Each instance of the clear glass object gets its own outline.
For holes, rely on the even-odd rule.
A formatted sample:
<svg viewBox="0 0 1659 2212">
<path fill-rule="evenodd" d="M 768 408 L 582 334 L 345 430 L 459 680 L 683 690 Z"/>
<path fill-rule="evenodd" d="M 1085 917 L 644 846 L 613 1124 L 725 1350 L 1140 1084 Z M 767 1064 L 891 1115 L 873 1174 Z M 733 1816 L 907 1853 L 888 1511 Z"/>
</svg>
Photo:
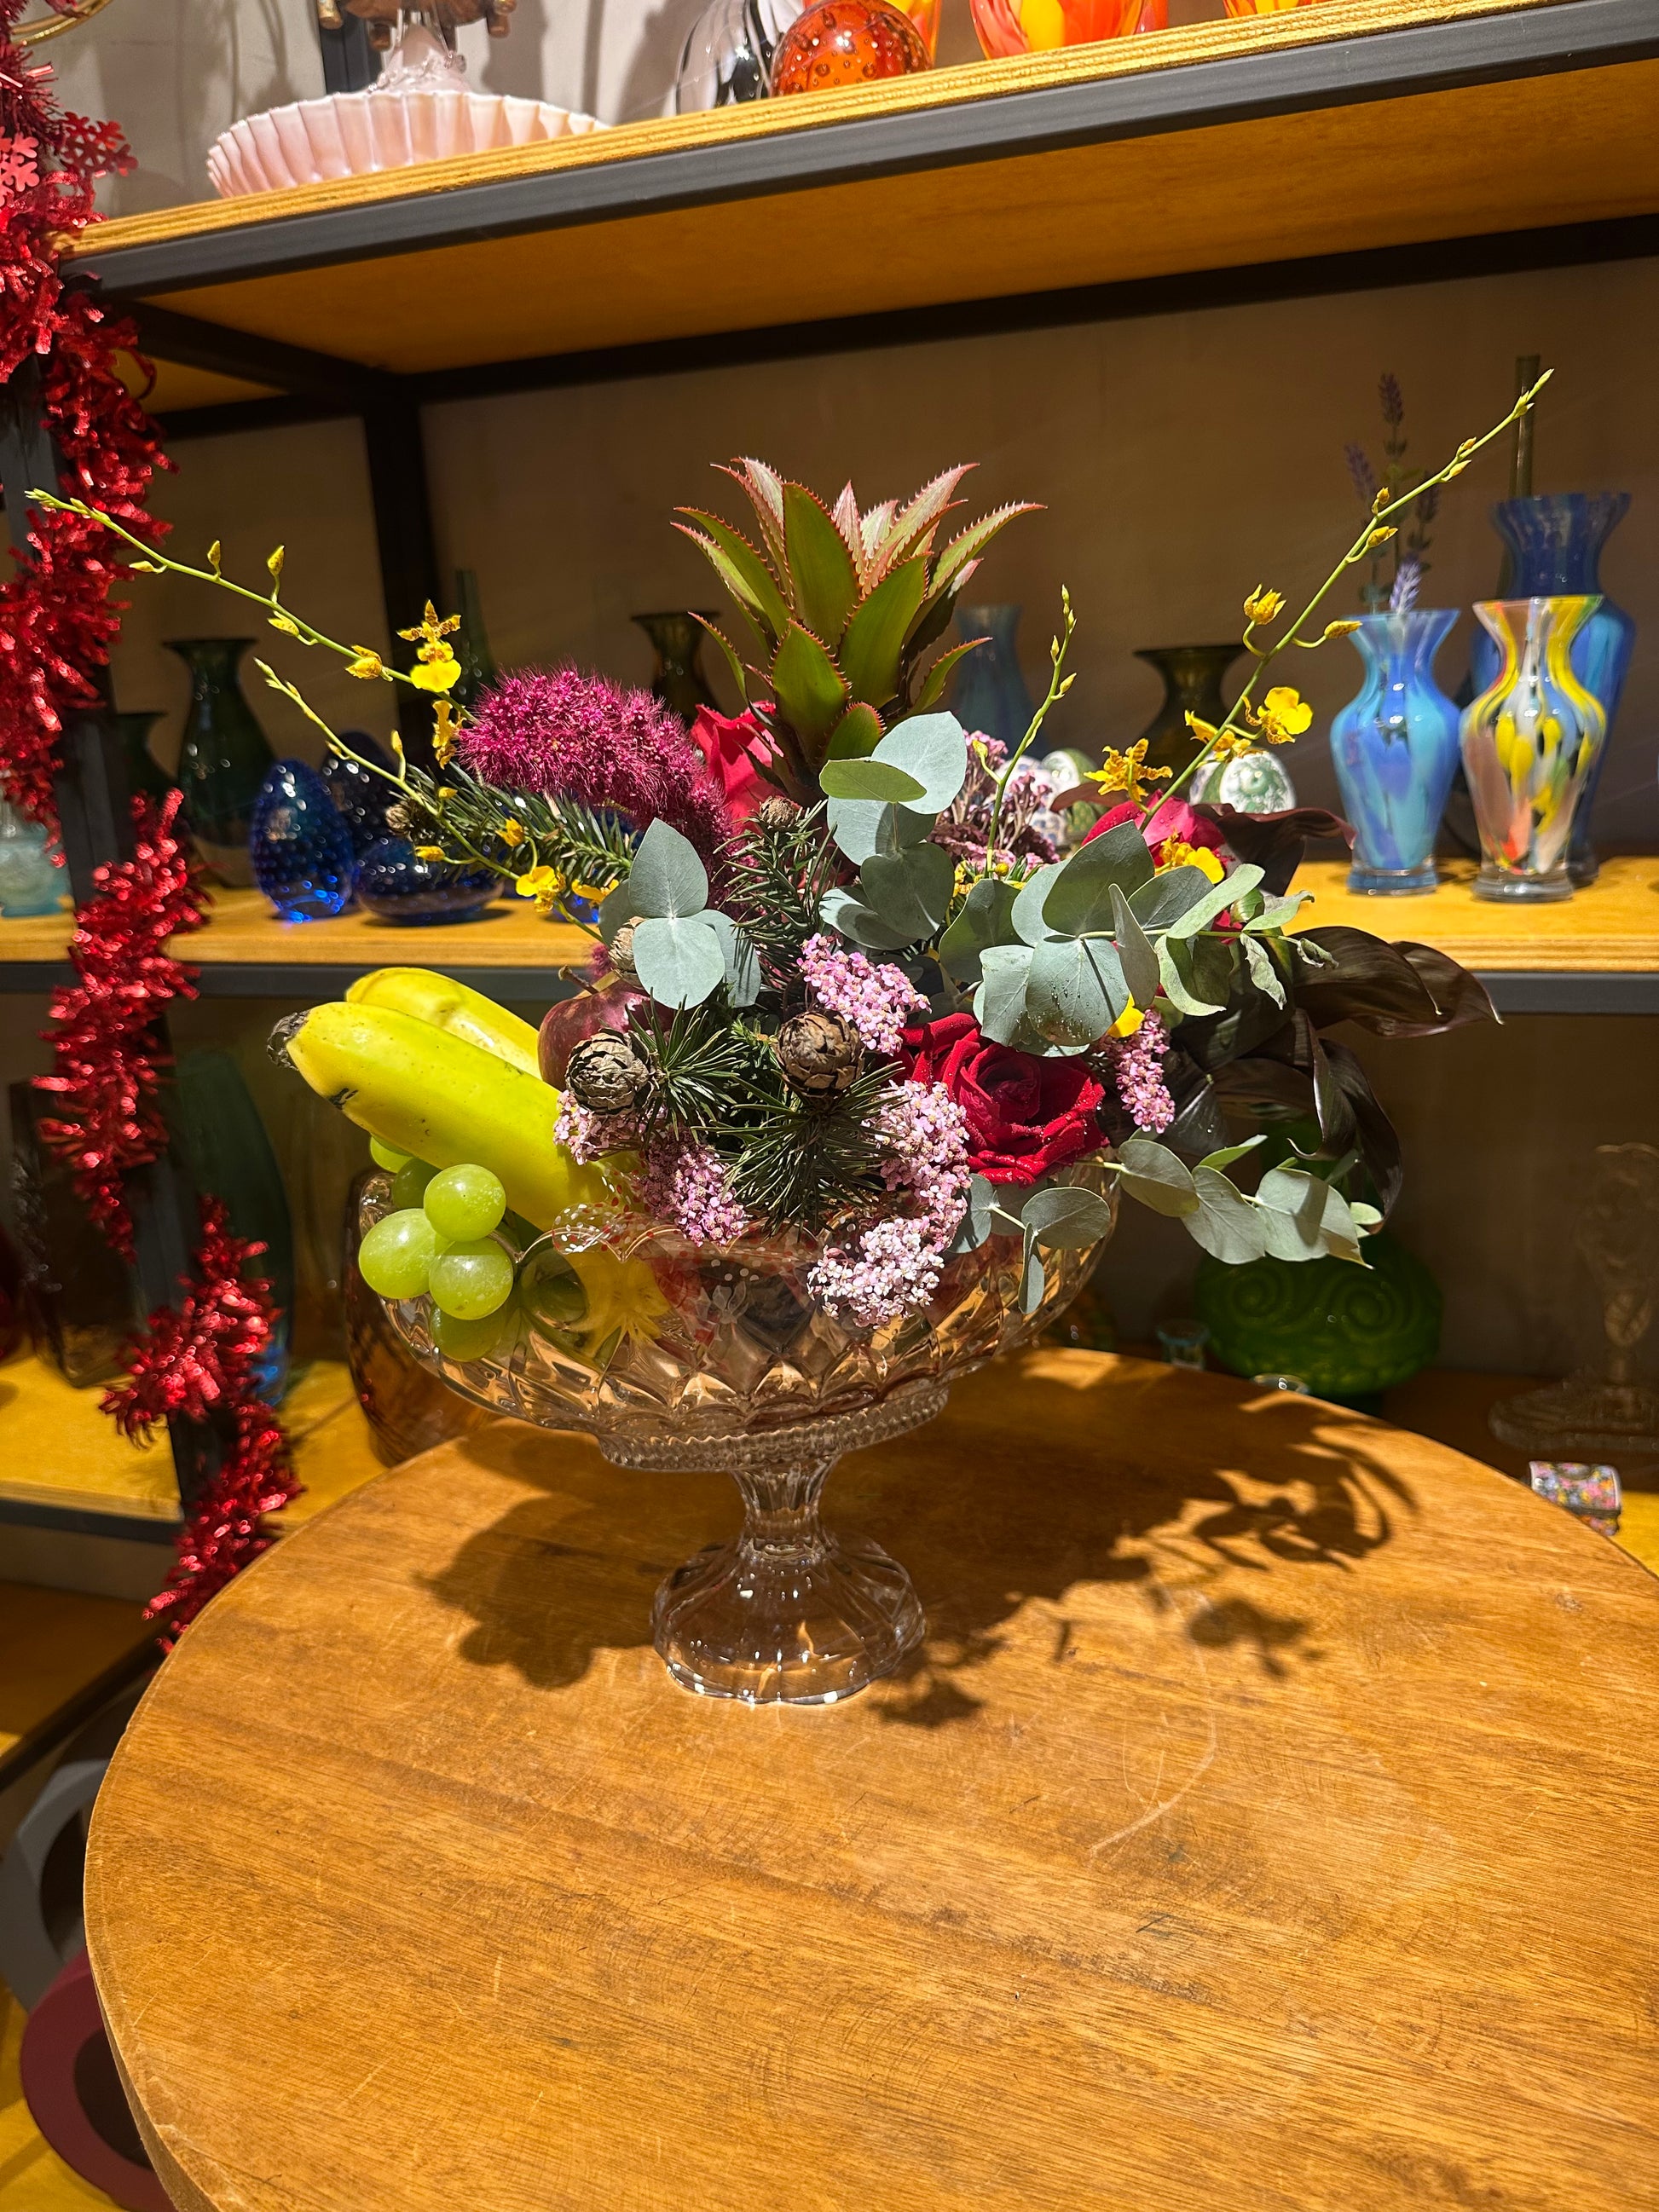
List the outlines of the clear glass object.
<svg viewBox="0 0 1659 2212">
<path fill-rule="evenodd" d="M 655 1646 L 677 1681 L 693 1692 L 756 1704 L 834 1704 L 893 1669 L 924 1633 L 923 1613 L 904 1569 L 872 1543 L 830 1533 L 819 1516 L 823 1484 L 842 1455 L 905 1433 L 943 1409 L 951 1382 L 1041 1334 L 1085 1281 L 1102 1245 L 1045 1253 L 1043 1296 L 1030 1314 L 1020 1309 L 1020 1240 L 1004 1237 L 947 1261 L 930 1305 L 872 1331 L 840 1320 L 815 1297 L 809 1278 L 824 1243 L 798 1231 L 752 1235 L 726 1249 L 700 1247 L 641 1215 L 580 1210 L 556 1224 L 552 1234 L 520 1248 L 519 1314 L 489 1357 L 462 1364 L 445 1358 L 434 1340 L 429 1300 L 387 1304 L 393 1328 L 421 1363 L 474 1402 L 551 1429 L 584 1429 L 616 1466 L 730 1472 L 744 1502 L 743 1526 L 732 1542 L 710 1547 L 670 1575 L 659 1590 L 653 1618 Z M 377 1175 L 365 1187 L 361 1218 L 365 1229 L 390 1209 L 390 1178 Z M 1091 1160 L 1062 1173 L 1115 1202 L 1109 1178 Z M 544 1267 L 579 1279 L 573 1303 L 549 1300 Z"/>
<path fill-rule="evenodd" d="M 1209 1328 L 1199 1320 L 1183 1317 L 1157 1326 L 1156 1334 L 1166 1363 L 1173 1366 L 1194 1370 L 1204 1370 L 1206 1365 L 1206 1352 L 1211 1333 Z"/>
<path fill-rule="evenodd" d="M 278 762 L 265 778 L 254 806 L 250 832 L 250 854 L 256 882 L 281 919 L 292 922 L 336 917 L 351 902 L 355 857 L 349 831 L 321 776 L 301 761 L 290 759 Z"/>
<path fill-rule="evenodd" d="M 225 884 L 246 889 L 255 882 L 248 844 L 254 805 L 275 757 L 241 690 L 237 669 L 252 640 L 220 637 L 165 641 L 167 649 L 179 655 L 191 671 L 191 689 L 177 770 L 186 821 L 201 860 Z"/>
<path fill-rule="evenodd" d="M 676 113 L 686 113 L 744 103 L 767 96 L 773 56 L 784 33 L 800 13 L 800 0 L 714 0 L 694 21 L 681 55 L 674 91 Z"/>
<path fill-rule="evenodd" d="M 1491 517 L 1507 549 L 1510 580 L 1506 597 L 1596 596 L 1600 602 L 1578 628 L 1571 644 L 1571 667 L 1580 684 L 1598 700 L 1606 718 L 1607 733 L 1576 813 L 1568 853 L 1567 872 L 1576 887 L 1593 883 L 1600 869 L 1591 839 L 1591 817 L 1596 789 L 1628 672 L 1637 630 L 1634 619 L 1602 593 L 1598 565 L 1605 543 L 1628 510 L 1632 495 L 1626 492 L 1527 495 L 1498 502 Z M 1471 672 L 1477 691 L 1490 687 L 1500 662 L 1499 648 L 1483 633 L 1473 641 Z"/>
<path fill-rule="evenodd" d="M 1365 615 L 1350 637 L 1365 667 L 1361 690 L 1334 719 L 1330 744 L 1346 817 L 1356 831 L 1348 889 L 1367 894 L 1421 894 L 1437 888 L 1433 848 L 1459 760 L 1458 708 L 1435 682 L 1432 662 L 1458 619 L 1456 610 L 1414 609 Z"/>
<path fill-rule="evenodd" d="M 1571 647 L 1584 622 L 1600 603 L 1589 596 L 1477 603 L 1474 613 L 1499 648 L 1500 662 L 1490 684 L 1462 714 L 1461 746 L 1484 856 L 1474 888 L 1476 896 L 1496 900 L 1550 902 L 1569 898 L 1573 888 L 1565 863 L 1574 822 L 1602 746 L 1607 722 L 1601 705 L 1579 681 L 1571 665 Z"/>
<path fill-rule="evenodd" d="M 954 675 L 951 706 L 964 729 L 1000 741 L 1012 754 L 1030 726 L 1035 706 L 1018 661 L 1016 638 L 1022 610 L 1018 605 L 988 604 L 971 606 L 957 605 L 955 619 L 961 639 L 987 641 L 959 663 Z"/>
<path fill-rule="evenodd" d="M 0 800 L 0 918 L 15 919 L 52 914 L 60 910 L 68 885 L 65 873 L 54 859 L 47 830 L 8 801 Z"/>
</svg>

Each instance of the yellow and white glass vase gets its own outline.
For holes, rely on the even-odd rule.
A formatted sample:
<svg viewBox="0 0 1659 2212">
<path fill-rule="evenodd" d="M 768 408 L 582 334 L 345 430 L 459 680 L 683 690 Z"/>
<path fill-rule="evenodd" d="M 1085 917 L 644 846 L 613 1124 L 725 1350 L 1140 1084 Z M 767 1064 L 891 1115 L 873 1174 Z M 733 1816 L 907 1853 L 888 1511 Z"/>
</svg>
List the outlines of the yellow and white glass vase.
<svg viewBox="0 0 1659 2212">
<path fill-rule="evenodd" d="M 1474 612 L 1500 648 L 1501 662 L 1492 683 L 1465 709 L 1460 727 L 1462 758 L 1474 803 L 1484 859 L 1474 887 L 1477 896 L 1499 900 L 1560 901 L 1572 895 L 1565 863 L 1576 811 L 1590 783 L 1607 729 L 1604 710 L 1573 673 L 1570 651 L 1576 635 L 1601 602 L 1595 595 L 1478 603 Z"/>
</svg>

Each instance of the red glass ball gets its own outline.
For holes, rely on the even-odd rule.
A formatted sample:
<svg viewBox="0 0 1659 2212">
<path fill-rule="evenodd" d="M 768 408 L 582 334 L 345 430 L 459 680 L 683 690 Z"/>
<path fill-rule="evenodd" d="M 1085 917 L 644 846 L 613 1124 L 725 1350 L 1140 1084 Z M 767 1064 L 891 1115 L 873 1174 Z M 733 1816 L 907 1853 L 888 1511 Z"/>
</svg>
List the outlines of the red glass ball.
<svg viewBox="0 0 1659 2212">
<path fill-rule="evenodd" d="M 788 29 L 775 52 L 769 87 L 774 95 L 815 91 L 901 76 L 929 67 L 926 41 L 908 15 L 884 0 L 824 0 L 824 3 L 808 8 Z"/>
</svg>

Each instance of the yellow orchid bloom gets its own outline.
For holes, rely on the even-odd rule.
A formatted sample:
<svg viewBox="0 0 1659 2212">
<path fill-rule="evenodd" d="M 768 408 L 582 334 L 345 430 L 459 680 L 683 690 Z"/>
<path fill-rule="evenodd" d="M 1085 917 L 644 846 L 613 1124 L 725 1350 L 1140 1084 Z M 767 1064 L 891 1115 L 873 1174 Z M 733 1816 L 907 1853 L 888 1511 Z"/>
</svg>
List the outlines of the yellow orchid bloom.
<svg viewBox="0 0 1659 2212">
<path fill-rule="evenodd" d="M 1282 611 L 1285 603 L 1282 594 L 1274 589 L 1259 586 L 1246 599 L 1243 610 L 1249 623 L 1253 625 L 1271 623 Z"/>
<path fill-rule="evenodd" d="M 1310 728 L 1314 712 L 1292 687 L 1281 685 L 1270 689 L 1255 719 L 1258 729 L 1269 743 L 1277 744 L 1290 743 Z"/>
</svg>

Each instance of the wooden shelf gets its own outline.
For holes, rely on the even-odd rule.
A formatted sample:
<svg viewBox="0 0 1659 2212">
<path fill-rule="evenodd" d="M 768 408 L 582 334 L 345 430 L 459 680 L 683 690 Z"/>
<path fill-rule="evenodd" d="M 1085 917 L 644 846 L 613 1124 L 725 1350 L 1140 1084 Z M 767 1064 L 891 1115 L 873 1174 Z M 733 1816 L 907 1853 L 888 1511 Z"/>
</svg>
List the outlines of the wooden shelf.
<svg viewBox="0 0 1659 2212">
<path fill-rule="evenodd" d="M 1475 900 L 1469 888 L 1473 866 L 1452 863 L 1438 891 L 1422 897 L 1359 897 L 1346 890 L 1346 863 L 1311 862 L 1296 881 L 1316 894 L 1303 926 L 1347 923 L 1382 937 L 1429 941 L 1482 975 L 1504 1012 L 1659 1011 L 1659 855 L 1611 857 L 1595 884 L 1558 907 L 1508 907 Z M 540 921 L 529 902 L 496 902 L 475 923 L 403 928 L 357 911 L 327 922 L 282 923 L 257 891 L 218 891 L 210 924 L 175 947 L 199 969 L 204 994 L 320 999 L 341 994 L 354 978 L 380 965 L 428 965 L 504 998 L 552 1001 L 570 988 L 560 969 L 585 963 L 592 942 L 579 930 Z M 47 989 L 69 978 L 63 956 L 70 923 L 67 915 L 0 922 L 0 992 Z"/>
<path fill-rule="evenodd" d="M 800 98 L 627 125 L 579 138 L 114 221 L 76 249 L 110 290 L 164 311 L 146 341 L 164 363 L 153 404 L 165 410 L 284 388 L 361 404 L 362 371 L 440 380 L 492 364 L 1027 295 L 1480 240 L 1469 265 L 1493 265 L 1486 240 L 1547 229 L 1573 258 L 1590 250 L 1574 227 L 1638 222 L 1659 211 L 1659 13 L 1645 0 L 1326 0 L 1319 7 L 1202 25 Z M 1413 158 L 1390 165 L 1387 191 L 1363 186 L 1385 147 L 1407 144 Z M 359 372 L 359 386 L 326 392 L 328 361 L 308 346 Z M 203 325 L 244 342 L 204 348 Z"/>
<path fill-rule="evenodd" d="M 0 1581 L 0 1788 L 23 1772 L 136 1674 L 155 1654 L 154 1630 L 143 1622 L 141 1607 L 121 1600 Z"/>
</svg>

